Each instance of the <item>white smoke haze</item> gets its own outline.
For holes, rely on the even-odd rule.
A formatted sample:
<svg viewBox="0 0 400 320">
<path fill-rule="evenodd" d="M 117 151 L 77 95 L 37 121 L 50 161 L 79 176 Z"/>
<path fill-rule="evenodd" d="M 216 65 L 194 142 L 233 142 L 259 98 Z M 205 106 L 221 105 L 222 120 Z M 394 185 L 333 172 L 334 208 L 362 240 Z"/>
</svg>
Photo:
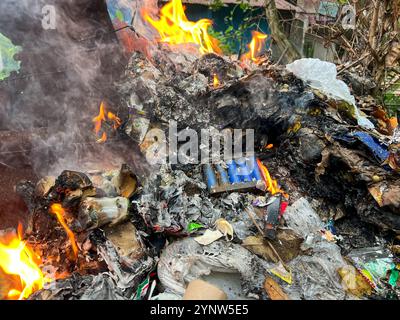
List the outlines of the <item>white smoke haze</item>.
<svg viewBox="0 0 400 320">
<path fill-rule="evenodd" d="M 96 138 L 93 132 L 92 118 L 97 115 L 100 101 L 113 96 L 112 85 L 122 71 L 126 61 L 122 51 L 122 46 L 118 43 L 107 14 L 105 0 L 0 0 L 0 32 L 10 39 L 14 44 L 22 47 L 23 51 L 16 58 L 22 62 L 20 74 L 13 73 L 8 79 L 0 82 L 0 130 L 29 131 L 45 127 L 48 135 L 36 137 L 30 157 L 31 163 L 38 176 L 50 174 L 57 175 L 64 169 L 79 170 L 90 170 L 118 166 L 123 162 L 133 161 L 134 152 L 124 152 L 124 160 L 106 147 L 96 144 Z M 7 145 L 0 144 L 1 161 L 7 163 L 7 158 L 2 152 L 7 150 Z M 56 15 L 55 20 L 48 16 L 54 11 Z M 53 20 L 56 28 L 51 28 Z"/>
</svg>

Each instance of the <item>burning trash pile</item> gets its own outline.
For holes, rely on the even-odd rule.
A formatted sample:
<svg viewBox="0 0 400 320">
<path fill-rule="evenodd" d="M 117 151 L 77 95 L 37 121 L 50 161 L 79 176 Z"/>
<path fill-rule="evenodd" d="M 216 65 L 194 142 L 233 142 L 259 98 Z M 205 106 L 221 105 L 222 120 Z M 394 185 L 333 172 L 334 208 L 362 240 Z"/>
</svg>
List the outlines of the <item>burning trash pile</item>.
<svg viewBox="0 0 400 320">
<path fill-rule="evenodd" d="M 223 57 L 216 41 L 208 34 L 209 20 L 188 21 L 180 0 L 172 0 L 156 15 L 146 7 L 141 8 L 140 19 L 133 24 L 136 51 L 132 53 L 124 75 L 115 85 L 118 95 L 101 104 L 99 114 L 94 119 L 96 141 L 112 145 L 110 137 L 138 147 L 147 166 L 146 173 L 135 172 L 128 163 L 109 171 L 81 172 L 66 170 L 57 177 L 44 177 L 38 182 L 22 181 L 16 188 L 29 208 L 25 230 L 4 230 L 0 236 L 0 297 L 6 299 L 111 299 L 123 300 L 210 299 L 398 299 L 400 294 L 399 280 L 400 258 L 400 130 L 377 105 L 362 109 L 344 81 L 338 80 L 335 65 L 313 59 L 302 59 L 284 67 L 273 65 L 261 50 L 265 35 L 255 32 L 248 52 L 238 59 Z M 237 156 L 231 149 L 246 147 L 253 139 L 254 149 Z M 140 33 L 147 24 L 146 33 Z"/>
</svg>

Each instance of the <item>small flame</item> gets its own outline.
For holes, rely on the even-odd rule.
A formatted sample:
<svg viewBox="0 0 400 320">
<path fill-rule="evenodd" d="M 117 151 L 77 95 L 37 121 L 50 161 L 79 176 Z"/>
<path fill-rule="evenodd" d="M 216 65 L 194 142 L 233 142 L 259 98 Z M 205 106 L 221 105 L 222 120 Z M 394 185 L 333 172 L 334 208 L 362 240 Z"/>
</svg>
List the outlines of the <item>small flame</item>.
<svg viewBox="0 0 400 320">
<path fill-rule="evenodd" d="M 94 122 L 95 126 L 94 130 L 96 135 L 98 137 L 102 127 L 102 123 L 107 121 L 107 119 L 111 121 L 113 125 L 114 130 L 116 130 L 120 127 L 122 123 L 121 119 L 111 112 L 107 112 L 106 111 L 105 103 L 103 100 L 100 105 L 99 112 L 99 113 L 92 121 Z M 102 137 L 97 140 L 98 143 L 103 143 L 107 141 L 107 136 L 106 132 L 103 132 L 101 136 Z M 107 117 L 106 118 L 106 113 L 107 113 Z"/>
<path fill-rule="evenodd" d="M 284 195 L 286 198 L 288 197 L 286 193 L 279 188 L 278 182 L 274 179 L 272 179 L 268 169 L 267 168 L 258 158 L 257 161 L 259 167 L 261 171 L 262 176 L 268 191 L 273 195 L 280 193 Z"/>
<path fill-rule="evenodd" d="M 249 48 L 249 52 L 243 55 L 241 60 L 243 61 L 250 60 L 257 64 L 259 64 L 261 60 L 259 57 L 259 55 L 262 51 L 265 46 L 265 43 L 268 36 L 262 33 L 257 31 L 253 31 L 252 34 L 252 40 L 248 47 Z"/>
<path fill-rule="evenodd" d="M 73 256 L 74 260 L 77 260 L 78 254 L 78 248 L 76 242 L 75 236 L 74 234 L 68 226 L 65 219 L 65 211 L 62 207 L 61 204 L 52 204 L 50 210 L 51 213 L 55 214 L 59 222 L 62 226 L 67 234 L 71 244 L 73 252 Z"/>
<path fill-rule="evenodd" d="M 110 121 L 114 122 L 113 127 L 115 130 L 119 128 L 121 124 L 121 122 L 120 118 L 119 118 L 114 114 L 112 112 L 108 112 L 107 116 L 109 120 L 112 120 Z"/>
<path fill-rule="evenodd" d="M 97 140 L 97 143 L 103 143 L 107 141 L 107 135 L 104 131 L 101 138 Z"/>
<path fill-rule="evenodd" d="M 214 74 L 213 83 L 214 88 L 218 88 L 220 85 L 221 84 L 218 78 L 217 74 Z"/>
<path fill-rule="evenodd" d="M 208 19 L 202 19 L 196 22 L 189 21 L 185 13 L 185 9 L 182 4 L 181 0 L 172 0 L 161 8 L 158 21 L 152 19 L 149 14 L 148 10 L 144 9 L 142 13 L 144 20 L 150 23 L 158 32 L 160 36 L 159 42 L 167 43 L 171 45 L 177 45 L 190 43 L 198 45 L 201 54 L 212 53 L 220 54 L 221 50 L 218 46 L 217 40 L 210 36 L 207 29 L 212 25 L 212 21 Z"/>
<path fill-rule="evenodd" d="M 20 300 L 28 298 L 33 293 L 43 288 L 44 284 L 50 280 L 45 278 L 42 272 L 38 266 L 41 262 L 39 257 L 34 252 L 25 242 L 21 240 L 22 236 L 22 225 L 20 224 L 18 228 L 18 235 L 4 236 L 0 238 L 0 268 L 7 274 L 20 277 L 20 287 L 10 289 L 8 293 L 7 298 L 11 300 Z"/>
<path fill-rule="evenodd" d="M 95 127 L 94 132 L 95 130 L 96 135 L 98 135 L 100 131 L 102 126 L 102 122 L 106 121 L 105 114 L 105 107 L 104 102 L 101 102 L 100 106 L 99 115 L 94 118 L 93 119 L 94 124 L 95 122 Z"/>
</svg>

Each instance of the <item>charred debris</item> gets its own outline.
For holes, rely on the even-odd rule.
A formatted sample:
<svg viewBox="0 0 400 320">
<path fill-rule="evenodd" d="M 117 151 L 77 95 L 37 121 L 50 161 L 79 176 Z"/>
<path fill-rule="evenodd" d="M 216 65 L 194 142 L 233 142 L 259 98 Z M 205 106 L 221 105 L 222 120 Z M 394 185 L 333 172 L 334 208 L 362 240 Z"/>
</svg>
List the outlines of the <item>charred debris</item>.
<svg viewBox="0 0 400 320">
<path fill-rule="evenodd" d="M 255 155 L 251 156 L 254 166 L 247 179 L 236 181 L 232 167 L 247 168 L 239 160 L 213 165 L 191 164 L 151 165 L 143 172 L 135 172 L 128 163 L 110 171 L 77 172 L 66 170 L 57 177 L 44 177 L 38 182 L 23 181 L 16 187 L 29 209 L 24 239 L 41 255 L 42 270 L 49 270 L 57 279 L 31 295 L 31 299 L 182 299 L 189 294 L 189 284 L 199 279 L 219 288 L 218 297 L 234 299 L 318 299 L 399 298 L 398 266 L 400 238 L 400 136 L 384 111 L 370 98 L 357 96 L 358 104 L 349 102 L 346 95 L 333 92 L 312 80 L 314 75 L 301 76 L 301 67 L 311 61 L 297 61 L 295 65 L 284 67 L 270 64 L 267 56 L 257 64 L 244 64 L 215 54 L 195 55 L 182 50 L 171 50 L 160 45 L 152 48 L 151 55 L 134 52 L 124 74 L 115 85 L 119 94 L 106 102 L 121 121 L 119 127 L 103 126 L 109 135 L 141 150 L 144 160 L 152 145 L 145 133 L 157 128 L 168 135 L 168 123 L 175 121 L 179 130 L 189 128 L 199 132 L 204 128 L 227 129 L 255 129 Z M 314 61 L 314 68 L 321 68 L 320 62 Z"/>
</svg>

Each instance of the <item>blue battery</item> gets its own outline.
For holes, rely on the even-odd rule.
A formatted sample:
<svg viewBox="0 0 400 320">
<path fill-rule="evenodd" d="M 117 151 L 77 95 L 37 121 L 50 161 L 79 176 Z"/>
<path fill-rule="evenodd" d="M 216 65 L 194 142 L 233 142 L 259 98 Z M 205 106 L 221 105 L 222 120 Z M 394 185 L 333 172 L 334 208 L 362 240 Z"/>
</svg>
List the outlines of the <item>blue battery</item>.
<svg viewBox="0 0 400 320">
<path fill-rule="evenodd" d="M 248 167 L 247 166 L 247 162 L 245 158 L 242 158 L 236 161 L 236 162 L 239 167 L 238 170 L 239 176 L 241 181 L 244 182 L 251 182 L 252 180 L 251 173 Z"/>
<path fill-rule="evenodd" d="M 238 169 L 235 162 L 232 160 L 228 162 L 227 161 L 228 168 L 229 182 L 230 180 L 231 184 L 240 183 L 241 181 L 240 177 L 238 175 Z"/>
<path fill-rule="evenodd" d="M 214 166 L 216 167 L 216 168 L 220 178 L 220 183 L 223 184 L 229 184 L 229 179 L 228 175 L 226 171 L 221 165 L 218 164 Z"/>
<path fill-rule="evenodd" d="M 253 170 L 251 175 L 253 179 L 253 180 L 260 181 L 262 180 L 262 178 L 260 170 L 255 156 L 251 157 L 250 159 Z"/>
<path fill-rule="evenodd" d="M 210 164 L 205 164 L 204 167 L 204 173 L 206 177 L 207 181 L 207 185 L 209 189 L 210 190 L 217 186 L 217 179 L 213 170 Z"/>
</svg>

